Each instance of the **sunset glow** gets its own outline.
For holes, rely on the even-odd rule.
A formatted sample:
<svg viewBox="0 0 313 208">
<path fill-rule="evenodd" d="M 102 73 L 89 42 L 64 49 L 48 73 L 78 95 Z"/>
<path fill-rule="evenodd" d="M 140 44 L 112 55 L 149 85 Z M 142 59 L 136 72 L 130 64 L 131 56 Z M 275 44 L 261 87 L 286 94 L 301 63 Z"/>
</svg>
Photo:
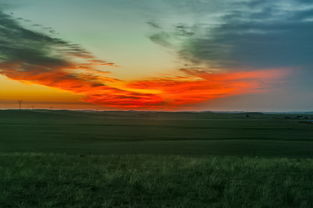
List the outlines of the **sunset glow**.
<svg viewBox="0 0 313 208">
<path fill-rule="evenodd" d="M 15 63 L 7 63 L 1 65 L 3 74 L 10 79 L 20 81 L 26 84 L 37 84 L 68 91 L 82 96 L 82 100 L 89 103 L 120 109 L 131 109 L 164 110 L 175 109 L 187 105 L 199 103 L 223 97 L 249 93 L 260 93 L 271 89 L 271 83 L 278 79 L 282 78 L 285 73 L 283 70 L 268 70 L 232 72 L 208 73 L 210 72 L 191 69 L 183 69 L 179 70 L 184 76 L 175 76 L 164 78 L 154 78 L 142 80 L 127 81 L 111 78 L 109 73 L 96 70 L 98 63 L 80 66 L 72 64 L 72 68 L 51 68 L 46 72 L 41 70 L 21 71 L 22 65 Z M 106 65 L 100 62 L 101 66 Z"/>
<path fill-rule="evenodd" d="M 286 108 L 306 108 L 311 87 L 307 78 L 310 73 L 310 63 L 305 54 L 310 54 L 309 48 L 305 47 L 308 36 L 298 37 L 291 25 L 289 29 L 276 31 L 271 24 L 283 27 L 286 17 L 303 25 L 302 30 L 309 30 L 300 34 L 311 34 L 308 26 L 310 21 L 290 15 L 291 11 L 285 12 L 286 4 L 280 1 L 273 6 L 282 15 L 270 14 L 271 19 L 255 15 L 258 11 L 250 10 L 251 5 L 244 3 L 235 7 L 224 7 L 218 2 L 199 1 L 191 6 L 188 1 L 179 2 L 175 0 L 156 4 L 141 1 L 125 4 L 127 0 L 116 2 L 111 1 L 104 5 L 99 2 L 87 3 L 80 0 L 74 5 L 58 0 L 54 2 L 44 1 L 37 3 L 33 1 L 26 7 L 0 2 L 0 30 L 1 34 L 0 65 L 0 99 L 3 107 L 14 108 L 16 101 L 22 99 L 32 105 L 43 104 L 59 104 L 64 107 L 70 105 L 82 106 L 87 105 L 92 109 L 155 110 L 169 110 L 192 109 L 196 104 L 202 110 L 210 110 L 213 106 L 212 101 L 229 98 L 230 102 L 219 102 L 219 109 L 238 109 L 242 106 L 249 106 L 253 109 L 258 109 L 265 100 L 271 100 L 278 108 L 287 104 Z M 62 8 L 73 8 L 68 14 L 61 10 L 59 16 L 51 15 L 42 15 L 46 8 Z M 302 49 L 305 55 L 301 56 L 288 49 L 286 51 L 282 46 Z M 284 93 L 289 90 L 300 97 L 296 101 Z M 292 12 L 297 13 L 310 8 L 304 1 L 300 10 Z M 81 15 L 81 8 L 86 8 L 90 15 Z M 241 17 L 236 10 L 244 13 L 248 17 Z M 253 102 L 249 100 L 253 95 Z M 129 19 L 126 25 L 125 18 Z M 297 38 L 298 42 L 292 41 Z"/>
</svg>

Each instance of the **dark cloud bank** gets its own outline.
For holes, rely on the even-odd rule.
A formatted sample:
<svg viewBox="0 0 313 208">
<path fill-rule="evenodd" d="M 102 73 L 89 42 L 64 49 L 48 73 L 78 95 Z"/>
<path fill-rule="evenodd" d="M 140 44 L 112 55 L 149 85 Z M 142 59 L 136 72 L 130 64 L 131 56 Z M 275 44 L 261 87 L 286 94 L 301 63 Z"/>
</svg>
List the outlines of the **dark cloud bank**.
<svg viewBox="0 0 313 208">
<path fill-rule="evenodd" d="M 54 38 L 43 32 L 37 32 L 33 30 L 30 30 L 20 25 L 17 19 L 8 14 L 4 13 L 0 7 L 0 65 L 2 69 L 7 68 L 14 67 L 15 70 L 23 72 L 28 71 L 44 71 L 55 70 L 59 68 L 64 68 L 73 66 L 77 63 L 77 59 L 80 59 L 85 62 L 94 61 L 95 58 L 88 52 L 83 49 L 78 45 L 67 42 L 57 38 Z"/>
<path fill-rule="evenodd" d="M 176 48 L 180 57 L 191 62 L 195 65 L 203 63 L 208 63 L 212 66 L 226 68 L 265 68 L 286 67 L 290 68 L 299 67 L 308 69 L 312 69 L 313 39 L 313 2 L 308 0 L 286 1 L 254 0 L 233 3 L 228 2 L 230 8 L 235 8 L 226 12 L 222 16 L 219 24 L 212 29 L 211 25 L 177 25 L 170 31 L 163 31 L 151 36 L 151 40 L 163 46 L 171 46 L 170 40 L 169 36 L 185 36 L 185 39 L 181 46 Z M 292 8 L 287 6 L 292 5 Z"/>
</svg>

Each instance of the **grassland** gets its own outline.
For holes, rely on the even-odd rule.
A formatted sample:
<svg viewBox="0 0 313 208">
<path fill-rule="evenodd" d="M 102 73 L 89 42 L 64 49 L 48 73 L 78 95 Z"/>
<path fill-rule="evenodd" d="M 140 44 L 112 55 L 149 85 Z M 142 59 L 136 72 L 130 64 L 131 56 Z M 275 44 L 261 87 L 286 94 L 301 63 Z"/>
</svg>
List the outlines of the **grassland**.
<svg viewBox="0 0 313 208">
<path fill-rule="evenodd" d="M 313 207 L 313 126 L 300 121 L 312 119 L 313 115 L 307 114 L 300 115 L 247 113 L 171 113 L 149 112 L 87 112 L 38 110 L 30 111 L 0 111 L 0 207 L 156 207 Z"/>
<path fill-rule="evenodd" d="M 0 111 L 0 152 L 36 152 L 92 154 L 172 154 L 207 155 L 270 156 L 303 157 L 313 156 L 313 125 L 305 124 L 299 121 L 309 119 L 313 116 L 306 115 L 260 114 L 256 113 L 252 114 L 240 113 L 235 114 L 225 113 L 172 113 L 150 112 L 87 112 L 38 110 L 36 111 Z"/>
<path fill-rule="evenodd" d="M 38 207 L 42 208 L 51 207 L 87 207 L 91 208 L 106 207 L 138 207 L 142 208 L 151 207 L 157 208 L 162 207 L 185 208 L 196 207 L 291 207 L 313 207 L 313 159 L 273 159 L 226 157 L 198 157 L 135 155 L 109 156 L 86 156 L 54 154 L 24 154 L 1 154 L 0 159 L 0 201 L 1 207 L 25 207 L 29 208 Z"/>
</svg>

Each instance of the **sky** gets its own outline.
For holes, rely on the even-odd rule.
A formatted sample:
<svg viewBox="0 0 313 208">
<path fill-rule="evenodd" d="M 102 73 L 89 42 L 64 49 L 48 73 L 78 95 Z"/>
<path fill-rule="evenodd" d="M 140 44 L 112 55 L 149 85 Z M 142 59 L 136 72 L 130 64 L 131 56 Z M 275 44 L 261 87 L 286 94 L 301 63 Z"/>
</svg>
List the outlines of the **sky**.
<svg viewBox="0 0 313 208">
<path fill-rule="evenodd" d="M 190 110 L 201 111 L 205 110 L 226 111 L 313 111 L 313 84 L 311 80 L 313 76 L 313 2 L 309 0 L 138 0 L 53 0 L 0 0 L 0 108 L 18 108 L 17 100 L 23 100 L 23 108 L 87 109 L 104 110 L 161 110 L 169 111 Z"/>
</svg>

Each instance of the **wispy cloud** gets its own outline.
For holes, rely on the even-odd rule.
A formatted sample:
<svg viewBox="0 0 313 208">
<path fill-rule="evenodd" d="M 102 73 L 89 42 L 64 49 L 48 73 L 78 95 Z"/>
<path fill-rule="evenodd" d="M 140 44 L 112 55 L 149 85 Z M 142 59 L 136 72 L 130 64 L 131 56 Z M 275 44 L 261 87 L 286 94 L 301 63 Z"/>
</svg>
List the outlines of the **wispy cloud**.
<svg viewBox="0 0 313 208">
<path fill-rule="evenodd" d="M 144 80 L 130 81 L 122 80 L 112 77 L 110 73 L 104 70 L 105 67 L 113 67 L 113 63 L 100 60 L 79 45 L 70 43 L 42 32 L 28 29 L 20 24 L 18 20 L 12 16 L 0 11 L 0 74 L 4 75 L 10 79 L 52 87 L 70 91 L 83 95 L 86 102 L 112 107 L 126 109 L 171 109 L 183 106 L 207 101 L 212 99 L 246 93 L 255 93 L 269 89 L 275 80 L 282 76 L 283 73 L 279 70 L 273 70 L 246 72 L 247 71 L 236 72 L 210 73 L 206 71 L 197 69 L 181 69 L 177 73 L 181 75 L 173 75 L 161 78 L 153 78 Z M 184 36 L 189 36 L 194 35 L 192 31 L 182 25 L 178 25 L 176 28 L 177 35 Z M 153 40 L 168 47 L 167 42 L 161 41 L 167 38 L 160 35 L 150 38 Z M 151 24 L 153 27 L 158 28 L 157 24 Z"/>
<path fill-rule="evenodd" d="M 174 0 L 167 3 L 171 5 L 170 10 L 182 13 L 170 24 L 152 24 L 150 20 L 149 25 L 153 27 L 154 33 L 149 37 L 153 42 L 166 47 L 174 48 L 181 60 L 194 66 L 205 65 L 211 67 L 234 70 L 283 67 L 290 68 L 302 68 L 310 70 L 313 67 L 311 59 L 311 54 L 313 54 L 313 2 L 308 0 L 234 0 L 211 1 L 201 0 L 192 1 L 184 0 Z M 188 16 L 192 21 L 186 22 L 179 22 L 181 18 L 183 20 Z"/>
<path fill-rule="evenodd" d="M 248 93 L 258 93 L 265 92 L 271 89 L 275 82 L 284 76 L 284 72 L 278 69 L 276 70 L 261 70 L 250 72 L 245 71 L 239 72 L 210 73 L 206 71 L 194 69 L 180 69 L 185 74 L 182 76 L 138 81 L 129 83 L 128 86 L 132 88 L 159 91 L 155 93 L 154 97 L 156 102 L 151 106 L 155 108 L 163 107 L 173 109 L 179 106 L 184 106 L 208 101 L 214 99 Z"/>
</svg>

